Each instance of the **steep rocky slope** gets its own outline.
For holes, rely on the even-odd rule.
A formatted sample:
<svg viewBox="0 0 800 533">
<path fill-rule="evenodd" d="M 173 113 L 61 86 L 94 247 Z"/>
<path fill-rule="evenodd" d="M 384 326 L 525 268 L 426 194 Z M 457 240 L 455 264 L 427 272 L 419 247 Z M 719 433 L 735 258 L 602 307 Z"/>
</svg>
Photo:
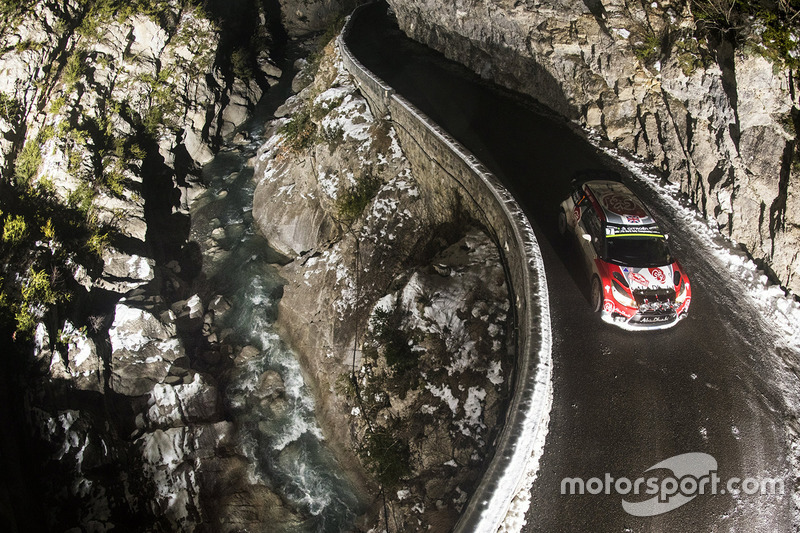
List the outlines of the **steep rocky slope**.
<svg viewBox="0 0 800 533">
<path fill-rule="evenodd" d="M 635 4 L 613 0 L 589 1 L 563 1 L 461 0 L 445 3 L 427 0 L 389 0 L 403 31 L 500 84 L 531 95 L 624 151 L 652 162 L 666 180 L 677 184 L 708 220 L 716 224 L 723 233 L 743 244 L 756 260 L 773 271 L 780 283 L 798 293 L 800 289 L 799 149 L 797 130 L 799 113 L 796 91 L 797 27 L 780 23 L 769 26 L 765 18 L 750 18 L 718 20 L 710 10 L 717 3 L 674 1 Z"/>
<path fill-rule="evenodd" d="M 2 382 L 3 481 L 0 515 L 5 530 L 93 529 L 193 530 L 200 524 L 218 524 L 217 530 L 293 520 L 279 497 L 262 484 L 247 482 L 248 463 L 237 446 L 235 429 L 224 411 L 220 383 L 232 361 L 230 348 L 208 340 L 208 331 L 229 306 L 202 279 L 196 248 L 187 243 L 190 201 L 200 189 L 198 167 L 210 160 L 222 140 L 247 118 L 262 93 L 281 73 L 269 57 L 268 12 L 255 3 L 241 3 L 253 23 L 242 35 L 231 35 L 231 27 L 243 32 L 242 26 L 184 1 L 134 2 L 5 2 L 0 51 L 0 204 L 2 223 L 2 333 L 9 346 Z M 243 52 L 236 47 L 241 39 L 261 45 Z"/>
<path fill-rule="evenodd" d="M 272 246 L 287 255 L 289 261 L 280 271 L 286 279 L 278 321 L 315 385 L 319 417 L 343 463 L 362 475 L 374 498 L 371 511 L 360 521 L 363 528 L 388 527 L 405 531 L 448 531 L 453 525 L 488 456 L 508 392 L 510 363 L 506 339 L 510 307 L 503 269 L 495 243 L 467 216 L 453 193 L 430 177 L 413 173 L 390 124 L 373 116 L 343 67 L 337 50 L 330 44 L 310 85 L 285 104 L 286 117 L 273 124 L 276 132 L 257 156 L 254 218 Z"/>
</svg>

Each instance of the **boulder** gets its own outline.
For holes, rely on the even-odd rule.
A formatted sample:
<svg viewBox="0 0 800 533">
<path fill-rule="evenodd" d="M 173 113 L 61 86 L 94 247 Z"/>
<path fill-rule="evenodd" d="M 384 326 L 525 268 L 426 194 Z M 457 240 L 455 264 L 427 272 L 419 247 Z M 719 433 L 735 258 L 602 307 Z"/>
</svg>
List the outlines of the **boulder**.
<svg viewBox="0 0 800 533">
<path fill-rule="evenodd" d="M 171 366 L 176 360 L 185 356 L 181 341 L 176 336 L 175 325 L 165 323 L 148 311 L 130 306 L 123 300 L 116 305 L 113 324 L 109 330 L 109 338 L 111 345 L 111 358 L 109 383 L 113 391 L 126 396 L 139 396 L 150 393 L 158 383 L 162 383 L 168 374 Z"/>
</svg>

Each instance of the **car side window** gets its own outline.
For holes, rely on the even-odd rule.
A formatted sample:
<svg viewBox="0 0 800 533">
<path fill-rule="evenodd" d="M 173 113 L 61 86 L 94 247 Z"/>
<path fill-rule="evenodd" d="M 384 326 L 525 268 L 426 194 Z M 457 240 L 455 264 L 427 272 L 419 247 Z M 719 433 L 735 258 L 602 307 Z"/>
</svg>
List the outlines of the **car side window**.
<svg viewBox="0 0 800 533">
<path fill-rule="evenodd" d="M 593 209 L 589 208 L 586 209 L 582 219 L 585 229 L 592 238 L 592 243 L 598 255 L 601 255 L 602 243 L 602 227 L 598 218 Z"/>
</svg>

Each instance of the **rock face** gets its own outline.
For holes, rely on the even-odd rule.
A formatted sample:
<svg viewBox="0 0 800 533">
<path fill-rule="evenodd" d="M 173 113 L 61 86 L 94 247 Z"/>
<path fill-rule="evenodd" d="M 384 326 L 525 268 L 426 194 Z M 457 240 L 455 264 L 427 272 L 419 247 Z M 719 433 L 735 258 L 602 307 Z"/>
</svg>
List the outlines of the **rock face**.
<svg viewBox="0 0 800 533">
<path fill-rule="evenodd" d="M 504 338 L 509 301 L 498 251 L 483 230 L 472 227 L 456 198 L 435 184 L 419 185 L 427 177 L 414 175 L 391 126 L 373 116 L 341 64 L 338 51 L 330 44 L 311 83 L 284 106 L 288 117 L 273 123 L 274 135 L 260 150 L 255 163 L 256 186 L 253 214 L 261 233 L 290 260 L 280 271 L 286 279 L 278 323 L 298 353 L 306 373 L 316 385 L 317 409 L 323 426 L 342 461 L 371 486 L 377 482 L 385 490 L 392 515 L 403 531 L 445 531 L 452 527 L 486 457 L 508 389 L 505 376 L 510 370 Z M 383 501 L 377 502 L 362 523 L 366 529 L 382 526 Z M 399 454 L 380 452 L 388 446 Z"/>
<path fill-rule="evenodd" d="M 19 103 L 25 122 L 22 132 L 21 125 L 5 122 L 6 139 L 13 142 L 2 153 L 3 161 L 12 154 L 21 132 L 30 139 L 44 131 L 41 169 L 31 177 L 35 181 L 45 177 L 51 181 L 56 193 L 65 200 L 80 187 L 82 174 L 93 158 L 97 158 L 101 143 L 110 143 L 118 148 L 111 154 L 101 153 L 103 172 L 109 177 L 141 183 L 141 174 L 137 170 L 148 146 L 142 144 L 142 129 L 149 129 L 157 139 L 160 154 L 169 166 L 208 162 L 212 156 L 212 144 L 244 121 L 263 92 L 254 80 L 229 79 L 215 63 L 214 53 L 220 36 L 211 22 L 193 10 L 170 11 L 165 24 L 140 13 L 123 20 L 109 19 L 76 4 L 65 3 L 63 12 L 52 13 L 39 2 L 34 12 L 23 15 L 15 31 L 2 35 L 4 49 L 25 45 L 27 49 L 15 54 L 6 53 L 0 59 L 0 90 L 6 99 Z M 96 202 L 102 210 L 134 209 L 125 213 L 124 219 L 143 219 L 142 205 L 133 198 L 133 190 L 124 191 L 111 185 L 111 195 Z M 58 87 L 61 97 L 45 112 L 36 113 L 34 105 L 48 102 L 41 87 Z M 66 25 L 78 25 L 77 30 L 57 36 L 48 25 L 48 18 L 60 19 Z M 66 61 L 66 72 L 59 77 L 50 67 L 53 61 Z M 143 236 L 138 228 L 135 237 Z"/>
<path fill-rule="evenodd" d="M 290 37 L 297 37 L 325 30 L 331 26 L 341 16 L 350 12 L 357 3 L 353 0 L 280 0 L 281 18 L 283 25 Z"/>
<path fill-rule="evenodd" d="M 24 412 L 11 431 L 31 446 L 30 463 L 17 465 L 37 504 L 14 495 L 14 479 L 2 480 L 3 495 L 32 509 L 10 510 L 5 498 L 0 505 L 3 520 L 14 515 L 31 530 L 107 530 L 193 531 L 202 525 L 215 531 L 258 530 L 287 520 L 280 497 L 259 481 L 248 479 L 248 463 L 221 398 L 226 372 L 233 364 L 233 348 L 220 343 L 216 321 L 230 306 L 209 288 L 200 272 L 202 261 L 187 244 L 189 203 L 200 187 L 198 167 L 211 159 L 221 140 L 247 119 L 264 90 L 257 80 L 281 75 L 264 51 L 256 61 L 264 76 L 238 76 L 226 55 L 218 52 L 227 35 L 200 10 L 183 2 L 155 2 L 149 14 L 115 4 L 112 13 L 105 2 L 33 2 L 3 7 L 4 22 L 0 31 L 0 221 L 4 228 L 0 249 L 0 304 L 3 336 L 14 334 L 17 350 L 34 349 L 18 357 L 1 387 L 24 391 Z M 26 221 L 12 240 L 5 228 L 17 219 Z M 3 456 L 3 469 L 17 458 Z M 27 326 L 32 330 L 30 344 L 24 338 Z M 279 385 L 273 381 L 273 397 L 279 396 Z M 22 427 L 34 432 L 29 441 Z M 9 431 L 4 410 L 3 432 Z"/>
<path fill-rule="evenodd" d="M 731 238 L 745 245 L 754 258 L 766 264 L 785 287 L 800 292 L 800 224 L 798 198 L 798 105 L 793 92 L 792 70 L 764 58 L 757 29 L 744 39 L 754 45 L 735 47 L 725 40 L 715 44 L 697 37 L 689 5 L 679 1 L 636 5 L 609 0 L 599 2 L 565 1 L 511 1 L 467 0 L 444 3 L 427 0 L 389 0 L 402 29 L 410 36 L 463 63 L 486 78 L 532 96 L 626 152 L 650 161 L 665 179 L 677 184 L 710 222 Z"/>
</svg>

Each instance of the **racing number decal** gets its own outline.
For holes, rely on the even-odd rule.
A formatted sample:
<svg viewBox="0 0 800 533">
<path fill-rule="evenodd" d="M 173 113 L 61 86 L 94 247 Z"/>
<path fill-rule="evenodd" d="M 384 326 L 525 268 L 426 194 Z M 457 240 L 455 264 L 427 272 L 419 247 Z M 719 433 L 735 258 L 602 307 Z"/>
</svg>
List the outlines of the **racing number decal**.
<svg viewBox="0 0 800 533">
<path fill-rule="evenodd" d="M 605 300 L 603 307 L 603 310 L 608 313 L 612 313 L 614 311 L 615 307 L 613 302 L 609 300 Z"/>
<path fill-rule="evenodd" d="M 663 271 L 659 268 L 650 268 L 649 271 L 652 276 L 660 283 L 664 283 L 666 281 L 666 277 Z"/>
<path fill-rule="evenodd" d="M 645 217 L 647 214 L 639 203 L 635 201 L 629 196 L 616 193 L 609 193 L 602 198 L 602 202 L 611 212 L 622 215 L 628 215 L 640 217 Z"/>
<path fill-rule="evenodd" d="M 573 210 L 573 218 L 576 223 L 580 220 L 581 216 L 581 207 L 576 205 Z"/>
</svg>

